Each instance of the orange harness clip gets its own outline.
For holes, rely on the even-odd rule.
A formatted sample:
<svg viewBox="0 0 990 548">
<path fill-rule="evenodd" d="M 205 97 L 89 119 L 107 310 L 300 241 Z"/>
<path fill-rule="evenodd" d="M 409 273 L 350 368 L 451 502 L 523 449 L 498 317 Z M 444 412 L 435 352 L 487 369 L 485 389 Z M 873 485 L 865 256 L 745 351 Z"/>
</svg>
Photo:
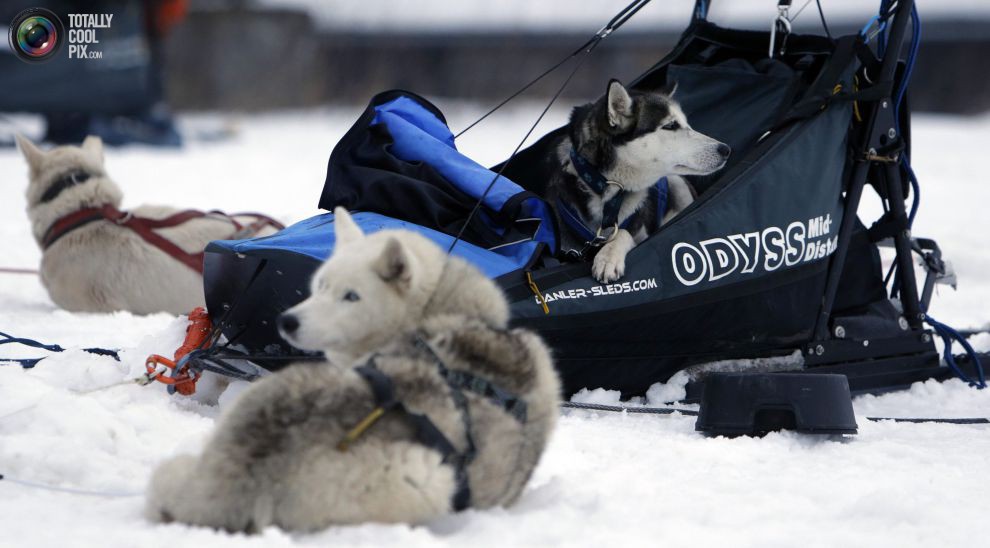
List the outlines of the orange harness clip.
<svg viewBox="0 0 990 548">
<path fill-rule="evenodd" d="M 189 322 L 183 344 L 175 351 L 173 359 L 169 359 L 163 356 L 155 354 L 149 356 L 146 361 L 146 375 L 149 382 L 156 380 L 161 383 L 173 386 L 177 392 L 183 395 L 191 395 L 195 393 L 197 382 L 200 376 L 199 372 L 189 370 L 188 365 L 183 366 L 171 376 L 164 376 L 165 370 L 161 370 L 158 366 L 163 366 L 167 369 L 176 370 L 180 361 L 188 354 L 194 350 L 205 347 L 205 342 L 212 328 L 209 316 L 203 307 L 197 307 L 188 314 Z"/>
</svg>

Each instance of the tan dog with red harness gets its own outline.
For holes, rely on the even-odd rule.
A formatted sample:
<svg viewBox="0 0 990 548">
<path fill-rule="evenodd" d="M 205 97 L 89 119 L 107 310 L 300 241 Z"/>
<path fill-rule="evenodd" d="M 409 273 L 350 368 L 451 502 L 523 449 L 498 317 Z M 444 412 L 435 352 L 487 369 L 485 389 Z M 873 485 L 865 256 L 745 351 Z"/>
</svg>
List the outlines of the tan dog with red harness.
<svg viewBox="0 0 990 548">
<path fill-rule="evenodd" d="M 45 152 L 24 137 L 17 136 L 18 145 L 29 165 L 30 183 L 26 194 L 33 235 L 43 251 L 40 271 L 42 282 L 55 304 L 70 311 L 101 312 L 124 310 L 140 314 L 159 312 L 182 314 L 204 304 L 202 273 L 204 248 L 212 240 L 246 238 L 274 233 L 284 226 L 267 216 L 255 214 L 227 215 L 217 211 L 180 210 L 162 206 L 141 206 L 128 211 L 121 211 L 122 191 L 105 173 L 102 142 L 96 137 L 88 137 L 80 147 L 64 146 Z"/>
</svg>

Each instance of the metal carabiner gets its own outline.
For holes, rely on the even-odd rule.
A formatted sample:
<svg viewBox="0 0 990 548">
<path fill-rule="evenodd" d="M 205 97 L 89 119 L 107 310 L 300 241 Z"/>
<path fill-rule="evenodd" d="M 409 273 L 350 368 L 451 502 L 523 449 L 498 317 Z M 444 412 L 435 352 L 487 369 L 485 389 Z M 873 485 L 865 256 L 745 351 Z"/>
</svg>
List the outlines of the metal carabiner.
<svg viewBox="0 0 990 548">
<path fill-rule="evenodd" d="M 864 38 L 864 41 L 868 43 L 872 41 L 875 37 L 886 29 L 886 20 L 881 20 L 878 14 L 872 17 L 871 17 L 860 31 L 860 35 Z M 876 27 L 874 31 L 873 27 L 875 23 Z"/>
<path fill-rule="evenodd" d="M 595 238 L 593 241 L 593 243 L 601 242 L 600 246 L 605 244 L 603 243 L 607 243 L 613 239 L 617 233 L 619 226 L 617 221 L 612 227 L 608 227 L 609 232 L 603 237 L 603 228 L 606 228 L 601 226 L 597 229 Z"/>
<path fill-rule="evenodd" d="M 783 5 L 778 5 L 778 15 L 773 19 L 771 27 L 768 54 L 768 58 L 772 59 L 774 55 L 777 35 L 779 31 L 783 36 L 781 43 L 781 53 L 784 53 L 784 46 L 787 36 L 791 33 L 792 27 L 791 22 L 788 17 L 789 13 L 789 6 Z"/>
<path fill-rule="evenodd" d="M 125 214 L 113 220 L 118 225 L 125 225 L 133 219 L 133 213 L 129 211 L 126 211 Z"/>
</svg>

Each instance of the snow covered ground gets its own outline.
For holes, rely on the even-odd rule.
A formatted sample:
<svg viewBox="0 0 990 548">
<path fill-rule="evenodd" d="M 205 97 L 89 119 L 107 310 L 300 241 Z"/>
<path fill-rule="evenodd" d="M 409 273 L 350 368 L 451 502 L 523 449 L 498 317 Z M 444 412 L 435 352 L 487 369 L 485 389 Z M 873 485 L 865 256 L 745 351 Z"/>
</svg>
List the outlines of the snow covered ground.
<svg viewBox="0 0 990 548">
<path fill-rule="evenodd" d="M 291 535 L 273 528 L 254 538 L 177 525 L 154 526 L 141 519 L 141 497 L 99 497 L 56 492 L 0 480 L 0 548 L 39 546 L 294 546 L 298 545 L 403 546 L 621 545 L 722 546 L 990 546 L 982 526 L 990 494 L 990 427 L 872 423 L 860 419 L 860 435 L 845 440 L 812 438 L 783 432 L 760 439 L 708 439 L 693 432 L 694 418 L 568 412 L 563 418 L 547 453 L 520 502 L 514 508 L 460 513 L 424 527 L 369 525 L 332 529 L 315 535 Z M 124 494 L 140 492 L 160 458 L 201 447 L 227 397 L 218 406 L 207 398 L 169 397 L 161 386 L 113 385 L 139 374 L 148 353 L 171 354 L 182 336 L 184 321 L 167 315 L 71 314 L 56 309 L 34 276 L 0 274 L 0 331 L 60 344 L 72 350 L 51 357 L 30 370 L 0 365 L 0 473 L 12 479 L 61 487 Z M 236 137 L 224 142 L 194 142 L 179 152 L 136 148 L 107 151 L 108 171 L 125 190 L 125 206 L 157 202 L 230 211 L 259 209 L 291 222 L 314 214 L 330 148 L 356 117 L 360 108 L 274 114 L 241 119 Z M 914 164 L 925 190 L 915 232 L 937 238 L 958 269 L 960 291 L 940 291 L 932 315 L 959 327 L 984 327 L 990 319 L 990 255 L 986 245 L 990 180 L 981 164 L 990 140 L 990 117 L 944 118 L 916 117 Z M 856 399 L 859 416 L 990 416 L 990 391 L 977 391 L 954 381 L 916 385 L 908 392 Z M 14 149 L 0 149 L 0 267 L 36 267 L 40 254 L 30 235 L 24 210 L 25 165 Z M 487 164 L 506 156 L 536 111 L 526 104 L 471 130 L 460 147 Z M 463 127 L 481 107 L 442 102 L 454 128 Z M 74 350 L 84 346 L 123 348 L 121 363 Z M 192 130 L 219 125 L 221 117 L 201 116 L 182 120 Z M 0 356 L 33 356 L 45 354 L 0 345 Z M 613 402 L 615 394 L 585 394 L 587 400 Z M 553 110 L 550 123 L 562 121 L 567 109 Z M 973 340 L 980 349 L 990 349 L 990 336 Z M 36 120 L 17 118 L 26 130 L 37 129 Z"/>
</svg>

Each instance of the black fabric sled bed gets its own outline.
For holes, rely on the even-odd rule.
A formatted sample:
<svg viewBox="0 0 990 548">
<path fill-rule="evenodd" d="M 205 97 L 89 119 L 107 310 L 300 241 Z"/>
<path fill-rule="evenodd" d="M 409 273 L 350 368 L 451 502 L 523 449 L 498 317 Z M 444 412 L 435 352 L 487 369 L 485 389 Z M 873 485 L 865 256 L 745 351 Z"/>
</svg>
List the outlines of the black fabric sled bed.
<svg viewBox="0 0 990 548">
<path fill-rule="evenodd" d="M 906 63 L 897 57 L 911 14 L 911 2 L 898 2 L 887 19 L 886 55 L 878 57 L 864 34 L 837 38 L 790 34 L 785 50 L 768 59 L 769 33 L 724 29 L 705 20 L 706 2 L 699 0 L 693 19 L 673 51 L 631 83 L 635 89 L 650 90 L 677 80 L 677 97 L 694 129 L 730 144 L 734 152 L 727 167 L 714 176 L 693 181 L 701 194 L 695 203 L 628 254 L 625 277 L 612 284 L 598 284 L 586 264 L 562 264 L 551 258 L 557 245 L 552 217 L 542 199 L 549 143 L 566 128 L 558 128 L 513 158 L 488 196 L 482 192 L 502 165 L 487 169 L 460 154 L 441 112 L 424 98 L 399 90 L 378 95 L 332 152 L 320 207 L 327 210 L 339 205 L 361 212 L 355 217 L 365 230 L 399 227 L 417 230 L 446 247 L 463 228 L 464 238 L 453 250 L 497 280 L 510 299 L 514 324 L 538 330 L 552 347 L 568 395 L 584 387 L 615 389 L 630 397 L 688 367 L 701 382 L 702 372 L 720 366 L 737 369 L 759 364 L 772 369 L 844 373 L 854 393 L 899 388 L 921 379 L 948 377 L 923 320 L 933 284 L 945 275 L 936 244 L 910 236 L 905 202 L 910 170 L 897 158 L 910 145 L 908 104 L 903 100 L 895 118 L 892 99 L 902 87 Z M 259 240 L 214 242 L 206 249 L 205 286 L 208 311 L 233 348 L 250 354 L 255 363 L 275 370 L 296 352 L 284 344 L 274 328 L 276 315 L 308 296 L 308 276 L 332 250 L 333 214 L 325 214 Z M 868 179 L 889 213 L 868 230 L 855 215 Z M 889 291 L 881 266 L 878 244 L 896 246 L 897 279 Z M 920 286 L 914 275 L 912 254 L 921 254 L 930 268 Z M 483 207 L 465 228 L 472 207 L 484 196 Z M 548 315 L 531 287 L 530 276 L 547 303 Z M 961 356 L 955 364 L 967 372 L 973 361 Z M 692 384 L 688 399 L 696 397 L 700 382 Z"/>
</svg>

